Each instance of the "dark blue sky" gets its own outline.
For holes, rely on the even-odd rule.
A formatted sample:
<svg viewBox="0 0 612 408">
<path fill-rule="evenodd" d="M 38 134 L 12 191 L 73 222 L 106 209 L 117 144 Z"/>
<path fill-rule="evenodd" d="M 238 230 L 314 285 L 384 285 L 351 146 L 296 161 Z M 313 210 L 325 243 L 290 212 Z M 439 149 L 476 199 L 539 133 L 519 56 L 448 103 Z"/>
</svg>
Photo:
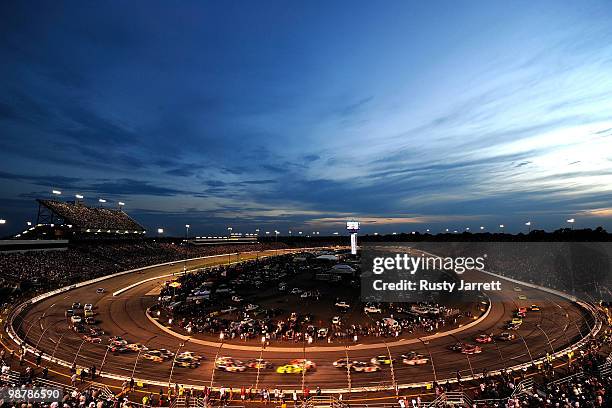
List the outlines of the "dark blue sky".
<svg viewBox="0 0 612 408">
<path fill-rule="evenodd" d="M 54 187 L 70 197 L 79 192 L 93 203 L 100 197 L 126 203 L 126 210 L 150 229 L 160 227 L 177 234 L 189 222 L 195 234 L 220 233 L 231 224 L 235 231 L 270 230 L 337 231 L 348 217 L 362 219 L 365 232 L 385 232 L 506 225 L 509 230 L 518 231 L 528 219 L 538 228 L 561 227 L 567 218 L 576 218 L 576 227 L 602 225 L 612 230 L 612 3 L 606 1 L 498 2 L 268 2 L 48 2 L 4 1 L 0 5 L 0 216 L 6 220 L 2 233 L 17 231 L 35 215 L 34 198 L 48 196 Z"/>
</svg>

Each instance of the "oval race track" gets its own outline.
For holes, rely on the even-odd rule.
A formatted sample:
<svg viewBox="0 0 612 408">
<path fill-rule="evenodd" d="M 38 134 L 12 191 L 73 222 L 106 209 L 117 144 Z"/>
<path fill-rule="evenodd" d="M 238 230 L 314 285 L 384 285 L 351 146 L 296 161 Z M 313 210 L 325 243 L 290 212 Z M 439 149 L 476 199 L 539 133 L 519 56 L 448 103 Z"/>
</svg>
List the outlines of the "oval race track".
<svg viewBox="0 0 612 408">
<path fill-rule="evenodd" d="M 446 335 L 430 340 L 427 345 L 417 340 L 393 346 L 388 339 L 389 350 L 395 359 L 394 372 L 387 366 L 375 373 L 350 373 L 350 387 L 391 387 L 394 377 L 397 384 L 430 382 L 434 380 L 434 370 L 439 383 L 446 379 L 455 379 L 458 371 L 463 378 L 473 373 L 502 369 L 542 357 L 553 348 L 558 351 L 579 340 L 589 332 L 594 322 L 586 310 L 561 297 L 526 287 L 521 287 L 528 300 L 519 301 L 513 288 L 518 285 L 506 282 L 502 293 L 497 296 L 503 300 L 494 302 L 487 317 L 473 327 L 452 335 Z M 113 297 L 113 292 L 146 279 L 183 271 L 183 263 L 171 265 L 154 267 L 142 271 L 116 276 L 98 283 L 71 290 L 38 302 L 15 319 L 14 324 L 21 339 L 27 334 L 27 342 L 47 354 L 70 363 L 76 360 L 77 365 L 90 368 L 94 363 L 99 370 L 106 351 L 106 335 L 102 344 L 83 343 L 81 336 L 70 329 L 64 313 L 74 302 L 93 303 L 100 328 L 108 334 L 124 336 L 129 342 L 140 342 L 151 348 L 164 348 L 175 352 L 182 340 L 159 328 L 149 320 L 145 312 L 154 302 L 154 297 L 147 295 L 168 278 L 153 279 Z M 302 388 L 302 381 L 312 389 L 318 386 L 324 390 L 349 388 L 349 378 L 346 370 L 334 368 L 332 362 L 341 358 L 365 361 L 376 355 L 387 354 L 387 347 L 383 342 L 375 349 L 358 345 L 337 343 L 332 344 L 334 351 L 326 351 L 325 346 L 290 344 L 288 351 L 278 351 L 275 343 L 262 351 L 256 342 L 243 343 L 249 348 L 243 351 L 232 345 L 209 346 L 187 342 L 181 351 L 192 351 L 205 357 L 200 367 L 192 369 L 175 366 L 172 375 L 172 383 L 196 386 L 266 387 L 290 390 Z M 483 333 L 500 333 L 505 322 L 511 319 L 517 305 L 526 306 L 536 302 L 542 308 L 540 312 L 529 312 L 519 332 L 525 342 L 519 336 L 513 341 L 482 345 L 483 353 L 468 356 L 448 350 L 448 346 L 460 340 L 474 344 L 474 337 Z M 233 357 L 244 361 L 262 357 L 277 366 L 296 358 L 307 358 L 317 363 L 317 370 L 303 375 L 280 375 L 271 370 L 248 370 L 242 373 L 230 373 L 213 370 L 215 355 Z M 133 377 L 168 384 L 172 362 L 156 363 L 140 358 Z M 138 353 L 118 354 L 109 353 L 102 371 L 130 378 Z M 399 355 L 413 350 L 432 357 L 434 365 L 408 366 L 397 360 Z M 187 269 L 228 262 L 228 255 L 201 260 L 186 262 Z M 105 287 L 105 293 L 97 294 L 96 287 Z M 256 255 L 241 255 L 243 260 Z M 273 255 L 269 252 L 258 255 Z M 483 281 L 492 279 L 488 275 Z"/>
</svg>

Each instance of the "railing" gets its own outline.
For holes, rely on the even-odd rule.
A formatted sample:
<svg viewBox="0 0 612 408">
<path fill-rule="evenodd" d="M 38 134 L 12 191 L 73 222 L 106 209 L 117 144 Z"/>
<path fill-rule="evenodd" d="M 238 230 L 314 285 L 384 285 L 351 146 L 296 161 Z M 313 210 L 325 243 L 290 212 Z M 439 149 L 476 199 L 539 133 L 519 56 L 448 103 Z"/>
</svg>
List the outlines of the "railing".
<svg viewBox="0 0 612 408">
<path fill-rule="evenodd" d="M 565 384 L 576 379 L 580 379 L 584 377 L 584 373 L 585 372 L 581 371 L 574 374 L 555 380 L 547 384 L 547 386 L 554 385 L 560 385 Z"/>
<path fill-rule="evenodd" d="M 511 395 L 511 398 L 514 398 L 524 394 L 529 393 L 526 391 L 530 391 L 533 390 L 534 385 L 534 381 L 533 377 L 529 377 L 519 382 L 520 383 L 516 386 Z"/>
<path fill-rule="evenodd" d="M 13 371 L 8 371 L 7 373 L 2 375 L 1 378 L 2 382 L 14 386 L 19 384 L 21 379 L 21 375 L 17 372 Z"/>
<path fill-rule="evenodd" d="M 100 383 L 91 383 L 88 388 L 89 388 L 93 390 L 97 390 L 99 393 L 107 398 L 115 398 L 115 394 L 111 391 L 107 385 Z"/>
<path fill-rule="evenodd" d="M 77 387 L 76 387 L 55 381 L 47 379 L 41 377 L 37 377 L 33 380 L 34 385 L 40 386 L 44 386 L 56 388 L 62 388 L 71 392 L 74 391 L 78 391 Z"/>
</svg>

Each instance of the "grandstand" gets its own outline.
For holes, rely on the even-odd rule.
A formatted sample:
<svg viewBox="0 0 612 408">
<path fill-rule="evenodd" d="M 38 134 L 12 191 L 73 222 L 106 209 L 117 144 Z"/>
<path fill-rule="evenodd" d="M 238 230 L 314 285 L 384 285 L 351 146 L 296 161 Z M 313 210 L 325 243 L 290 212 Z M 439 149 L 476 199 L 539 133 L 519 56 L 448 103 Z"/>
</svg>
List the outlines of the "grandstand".
<svg viewBox="0 0 612 408">
<path fill-rule="evenodd" d="M 118 238 L 136 237 L 141 236 L 145 233 L 145 228 L 120 209 L 113 209 L 101 207 L 91 207 L 79 202 L 67 202 L 45 199 L 37 199 L 38 207 L 37 222 L 33 227 L 16 236 L 16 238 L 26 238 L 30 239 L 37 238 Z"/>
</svg>

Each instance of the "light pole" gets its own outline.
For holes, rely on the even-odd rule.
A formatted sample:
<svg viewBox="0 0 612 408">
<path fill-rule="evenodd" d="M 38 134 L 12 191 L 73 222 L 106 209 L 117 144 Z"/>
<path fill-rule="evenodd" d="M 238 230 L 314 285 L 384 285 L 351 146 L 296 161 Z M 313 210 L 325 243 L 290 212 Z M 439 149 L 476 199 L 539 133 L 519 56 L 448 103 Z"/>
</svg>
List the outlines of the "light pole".
<svg viewBox="0 0 612 408">
<path fill-rule="evenodd" d="M 261 364 L 263 363 L 263 351 L 265 346 L 265 342 L 266 340 L 265 336 L 262 336 L 261 341 L 261 347 L 259 359 L 257 362 L 257 374 L 256 379 L 255 390 L 258 390 L 259 379 L 260 373 Z"/>
<path fill-rule="evenodd" d="M 525 339 L 517 330 L 516 333 L 521 339 L 523 342 L 525 346 L 531 361 L 532 365 L 533 368 L 535 365 L 532 355 Z"/>
<path fill-rule="evenodd" d="M 536 327 L 544 334 L 546 338 L 550 348 L 551 348 L 551 351 L 554 355 L 554 349 L 551 342 L 549 337 L 545 331 L 542 328 L 540 324 L 537 324 Z"/>
<path fill-rule="evenodd" d="M 27 339 L 28 336 L 30 331 L 36 323 L 41 321 L 42 319 L 42 317 L 39 317 L 37 321 L 33 322 L 32 323 L 27 330 L 23 340 L 23 343 L 27 343 L 26 339 Z"/>
<path fill-rule="evenodd" d="M 131 377 L 133 380 L 136 369 L 138 360 L 140 355 L 142 351 L 148 343 L 152 340 L 157 337 L 157 335 L 148 339 L 139 350 L 137 355 L 135 361 L 131 375 Z"/>
<path fill-rule="evenodd" d="M 104 366 L 108 353 L 110 350 L 110 345 L 108 345 L 106 349 L 105 353 L 103 357 L 99 371 L 99 375 L 101 375 L 102 374 L 102 370 Z M 128 332 L 125 332 L 119 336 L 122 337 L 126 335 L 127 333 Z"/>
<path fill-rule="evenodd" d="M 225 337 L 223 332 L 221 332 L 219 336 L 220 340 L 221 340 L 215 356 L 215 361 L 214 359 L 211 375 L 210 387 L 212 390 L 214 380 L 214 376 L 216 368 L 218 357 L 221 349 L 223 345 L 224 337 Z"/>
<path fill-rule="evenodd" d="M 352 387 L 351 374 L 351 368 L 349 360 L 348 349 L 348 345 L 345 344 L 345 353 L 347 372 L 347 378 L 348 388 L 349 398 L 350 400 L 351 391 Z"/>
<path fill-rule="evenodd" d="M 173 361 L 172 363 L 168 381 L 168 389 L 170 389 L 174 366 L 175 366 L 176 359 L 181 349 L 191 338 L 189 338 L 184 342 L 179 344 L 179 346 L 173 357 Z"/>
<path fill-rule="evenodd" d="M 38 347 L 42 339 L 42 338 L 46 332 L 49 328 L 51 326 L 49 326 L 43 330 L 36 344 L 35 349 L 36 350 L 38 350 Z"/>
<path fill-rule="evenodd" d="M 74 360 L 73 362 L 73 366 L 77 365 L 76 364 L 77 359 L 82 347 L 86 340 L 83 340 L 80 345 L 78 349 L 77 350 L 77 354 L 76 352 Z"/>
<path fill-rule="evenodd" d="M 46 366 L 47 367 L 52 362 L 53 362 L 54 357 L 59 345 L 65 334 L 62 334 L 59 338 L 54 348 L 50 358 Z"/>
<path fill-rule="evenodd" d="M 491 337 L 492 341 L 496 348 L 496 350 L 497 350 L 503 365 L 505 371 L 507 371 L 507 365 L 500 348 L 497 342 L 493 336 L 492 334 Z M 487 333 L 482 332 L 485 334 Z"/>
<path fill-rule="evenodd" d="M 427 351 L 429 355 L 432 366 L 433 376 L 434 376 L 434 380 L 437 384 L 437 377 L 433 356 L 428 346 L 428 343 L 423 340 L 422 338 L 418 337 L 418 340 L 423 344 Z"/>
</svg>

